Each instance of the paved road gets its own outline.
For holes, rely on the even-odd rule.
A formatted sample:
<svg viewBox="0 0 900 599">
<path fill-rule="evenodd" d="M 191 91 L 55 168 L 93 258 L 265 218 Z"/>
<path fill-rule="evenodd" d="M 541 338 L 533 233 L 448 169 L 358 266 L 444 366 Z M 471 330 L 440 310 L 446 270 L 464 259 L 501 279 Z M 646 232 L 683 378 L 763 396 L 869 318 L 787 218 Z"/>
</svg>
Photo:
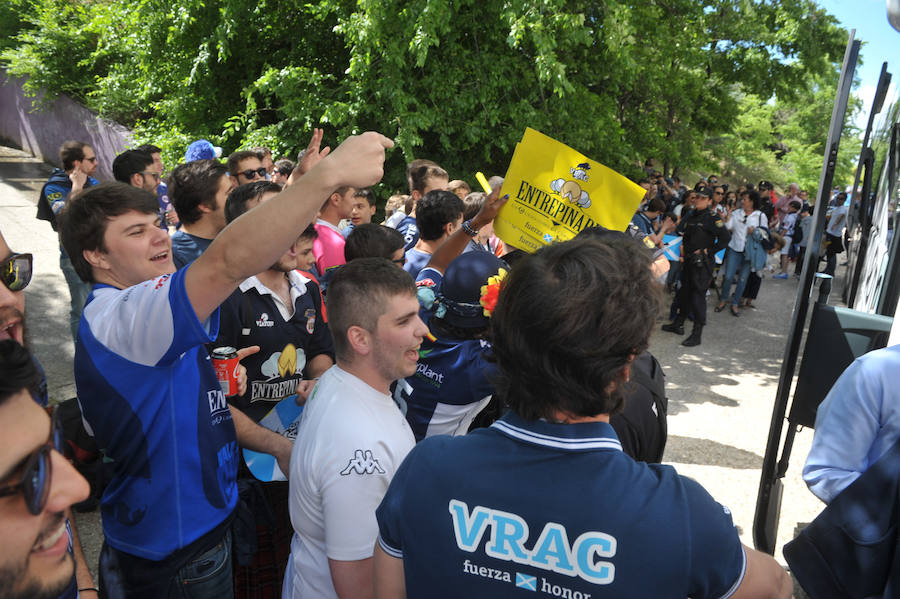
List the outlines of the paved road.
<svg viewBox="0 0 900 599">
<path fill-rule="evenodd" d="M 703 345 L 689 350 L 678 345 L 682 338 L 660 331 L 651 339 L 651 350 L 666 369 L 669 400 L 669 439 L 664 461 L 697 480 L 731 510 L 744 542 L 752 547 L 751 529 L 760 470 L 783 351 L 797 288 L 796 279 L 784 281 L 765 278 L 756 310 L 747 310 L 738 319 L 725 312 L 717 314 L 710 309 Z M 26 292 L 31 345 L 48 373 L 51 399 L 57 401 L 74 396 L 72 377 L 73 348 L 67 324 L 69 298 L 65 282 L 59 269 L 56 237 L 48 223 L 34 219 L 34 201 L 51 168 L 14 149 L 0 147 L 0 229 L 13 249 L 35 253 L 35 278 Z M 781 546 L 793 537 L 797 525 L 810 522 L 823 506 L 807 489 L 798 475 L 812 438 L 812 431 L 802 431 L 796 439 L 792 463 L 785 484 L 777 557 L 782 561 Z M 102 537 L 96 512 L 76 517 L 90 563 L 94 569 Z"/>
</svg>

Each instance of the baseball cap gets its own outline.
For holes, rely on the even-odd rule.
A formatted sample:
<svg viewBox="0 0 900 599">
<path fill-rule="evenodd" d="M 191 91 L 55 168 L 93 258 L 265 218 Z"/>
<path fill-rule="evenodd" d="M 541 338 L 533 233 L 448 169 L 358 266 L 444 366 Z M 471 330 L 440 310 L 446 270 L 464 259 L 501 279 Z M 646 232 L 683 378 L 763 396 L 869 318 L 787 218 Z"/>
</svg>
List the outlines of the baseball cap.
<svg viewBox="0 0 900 599">
<path fill-rule="evenodd" d="M 481 302 L 482 290 L 489 282 L 489 278 L 499 274 L 501 270 L 509 270 L 509 265 L 488 251 L 474 250 L 462 254 L 452 261 L 444 274 L 438 299 L 447 309 L 441 320 L 452 326 L 462 328 L 478 328 L 487 326 L 490 318 L 484 314 L 485 308 Z"/>
<path fill-rule="evenodd" d="M 185 162 L 189 162 L 197 160 L 212 159 L 217 159 L 221 157 L 223 148 L 215 146 L 209 141 L 204 139 L 193 141 L 187 148 L 185 156 Z"/>
</svg>

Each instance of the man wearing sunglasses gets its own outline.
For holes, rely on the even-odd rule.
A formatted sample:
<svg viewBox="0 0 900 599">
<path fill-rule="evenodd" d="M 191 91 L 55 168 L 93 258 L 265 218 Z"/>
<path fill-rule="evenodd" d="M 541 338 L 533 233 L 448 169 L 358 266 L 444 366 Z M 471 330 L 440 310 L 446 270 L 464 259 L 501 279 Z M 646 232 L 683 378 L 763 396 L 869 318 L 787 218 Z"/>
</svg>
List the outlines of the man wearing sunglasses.
<svg viewBox="0 0 900 599">
<path fill-rule="evenodd" d="M 228 172 L 236 186 L 260 180 L 268 180 L 268 171 L 261 161 L 257 152 L 250 150 L 236 151 L 230 155 L 227 161 Z"/>
<path fill-rule="evenodd" d="M 38 201 L 37 218 L 49 221 L 54 231 L 57 230 L 56 216 L 65 205 L 68 198 L 98 183 L 92 176 L 97 169 L 97 157 L 92 147 L 83 142 L 75 141 L 66 141 L 59 150 L 59 158 L 63 168 L 56 168 L 42 188 Z M 60 265 L 70 292 L 70 330 L 74 341 L 81 312 L 90 290 L 89 286 L 79 279 L 73 268 L 69 258 L 60 246 Z"/>
<path fill-rule="evenodd" d="M 89 490 L 87 481 L 63 458 L 61 434 L 44 411 L 33 399 L 40 381 L 40 374 L 29 353 L 18 343 L 9 339 L 0 341 L 0 434 L 4 441 L 0 457 L 0 536 L 3 540 L 3 550 L 0 554 L 0 597 L 7 599 L 55 599 L 59 597 L 76 597 L 75 567 L 69 544 L 66 510 L 73 504 L 87 497 Z M 85 598 L 95 596 L 92 588 L 83 590 Z"/>
<path fill-rule="evenodd" d="M 281 159 L 276 162 L 272 175 L 272 181 L 282 186 L 286 185 L 289 177 L 294 169 L 295 165 L 291 160 Z"/>
<path fill-rule="evenodd" d="M 114 178 L 118 181 L 155 193 L 160 180 L 160 173 L 153 168 L 154 162 L 153 158 L 149 153 L 139 150 L 127 150 L 115 157 L 112 167 Z"/>
<path fill-rule="evenodd" d="M 25 333 L 25 306 L 24 289 L 31 280 L 32 270 L 32 255 L 12 252 L 0 233 L 0 276 L 2 280 L 0 287 L 0 340 L 12 339 L 24 345 Z"/>
<path fill-rule="evenodd" d="M 230 525 L 237 502 L 238 439 L 243 447 L 277 455 L 271 448 L 286 439 L 257 425 L 238 411 L 231 412 L 204 345 L 218 336 L 219 305 L 247 278 L 270 268 L 315 218 L 324 196 L 341 185 L 365 187 L 376 183 L 382 177 L 385 149 L 394 144 L 376 132 L 350 138 L 295 183 L 230 224 L 197 259 L 177 272 L 171 258 L 170 237 L 156 226 L 157 202 L 153 195 L 117 182 L 98 186 L 73 199 L 60 216 L 60 235 L 81 278 L 95 284 L 80 323 L 75 355 L 75 381 L 85 421 L 115 471 L 100 503 L 105 540 L 100 559 L 101 584 L 107 597 L 231 597 L 232 583 Z M 175 194 L 178 168 L 170 191 Z"/>
<path fill-rule="evenodd" d="M 0 347 L 12 341 L 24 346 L 26 335 L 24 290 L 31 281 L 33 261 L 31 253 L 22 253 L 12 252 L 0 232 L 0 300 Z M 77 538 L 71 525 L 67 521 L 67 531 L 71 536 L 69 551 L 75 558 L 78 588 L 83 590 L 82 595 L 84 599 L 91 597 L 88 593 L 95 586 Z M 30 397 L 42 407 L 46 407 L 47 399 L 46 382 L 41 368 L 33 363 L 26 366 L 26 370 L 34 369 L 37 373 L 37 389 L 31 392 Z M 1 389 L 5 381 L 17 379 L 15 373 L 7 375 L 3 358 L 7 354 L 0 352 L 0 375 L 3 379 L 0 383 Z M 5 582 L 5 565 L 0 564 L 0 597 L 5 597 L 2 590 L 10 587 Z M 53 596 L 62 599 L 74 597 L 75 588 L 71 588 L 67 592 Z M 2 390 L 0 391 L 0 413 L 3 405 Z M 10 421 L 2 420 L 0 427 Z M 0 466 L 0 476 L 3 476 L 2 464 Z M 66 515 L 69 519 L 72 515 L 67 511 Z M 9 437 L 0 432 L 5 440 Z"/>
</svg>

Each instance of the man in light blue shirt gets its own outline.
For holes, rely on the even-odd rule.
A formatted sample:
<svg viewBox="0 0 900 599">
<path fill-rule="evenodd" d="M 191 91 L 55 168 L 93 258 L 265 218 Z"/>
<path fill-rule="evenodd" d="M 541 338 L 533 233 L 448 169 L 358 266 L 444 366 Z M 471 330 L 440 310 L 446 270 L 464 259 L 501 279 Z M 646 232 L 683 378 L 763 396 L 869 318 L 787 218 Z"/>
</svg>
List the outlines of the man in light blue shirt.
<svg viewBox="0 0 900 599">
<path fill-rule="evenodd" d="M 818 409 L 813 443 L 803 469 L 803 478 L 812 492 L 826 503 L 830 503 L 839 493 L 854 481 L 900 439 L 900 405 L 893 393 L 896 388 L 896 374 L 900 369 L 900 344 L 871 352 L 859 358 L 842 374 Z"/>
</svg>

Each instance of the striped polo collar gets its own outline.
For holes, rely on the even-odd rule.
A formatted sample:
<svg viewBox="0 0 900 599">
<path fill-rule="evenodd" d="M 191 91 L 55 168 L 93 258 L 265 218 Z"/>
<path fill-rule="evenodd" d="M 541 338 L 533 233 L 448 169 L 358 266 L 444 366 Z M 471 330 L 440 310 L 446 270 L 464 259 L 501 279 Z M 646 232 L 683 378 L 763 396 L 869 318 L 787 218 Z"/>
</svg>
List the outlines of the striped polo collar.
<svg viewBox="0 0 900 599">
<path fill-rule="evenodd" d="M 527 421 L 509 410 L 502 418 L 492 424 L 491 428 L 515 440 L 565 451 L 588 451 L 602 449 L 622 451 L 622 447 L 612 427 L 607 422 L 590 422 L 571 424 L 552 423 L 545 420 Z"/>
</svg>

